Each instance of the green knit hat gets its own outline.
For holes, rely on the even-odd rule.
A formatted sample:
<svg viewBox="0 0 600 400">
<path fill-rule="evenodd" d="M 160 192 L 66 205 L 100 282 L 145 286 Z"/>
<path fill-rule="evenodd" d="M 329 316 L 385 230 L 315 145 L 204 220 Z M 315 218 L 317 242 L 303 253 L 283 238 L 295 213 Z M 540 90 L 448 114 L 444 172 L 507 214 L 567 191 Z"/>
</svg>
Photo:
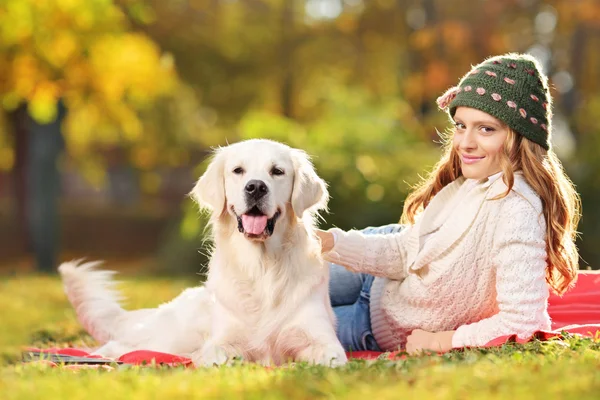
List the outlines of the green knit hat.
<svg viewBox="0 0 600 400">
<path fill-rule="evenodd" d="M 438 106 L 449 113 L 450 117 L 454 117 L 457 107 L 462 106 L 474 108 L 492 115 L 508 125 L 511 129 L 548 150 L 550 146 L 550 138 L 552 113 L 551 108 L 552 100 L 549 92 L 547 78 L 541 71 L 541 67 L 535 58 L 529 55 L 513 53 L 490 58 L 472 68 L 460 81 L 458 86 L 452 87 L 437 99 Z"/>
</svg>

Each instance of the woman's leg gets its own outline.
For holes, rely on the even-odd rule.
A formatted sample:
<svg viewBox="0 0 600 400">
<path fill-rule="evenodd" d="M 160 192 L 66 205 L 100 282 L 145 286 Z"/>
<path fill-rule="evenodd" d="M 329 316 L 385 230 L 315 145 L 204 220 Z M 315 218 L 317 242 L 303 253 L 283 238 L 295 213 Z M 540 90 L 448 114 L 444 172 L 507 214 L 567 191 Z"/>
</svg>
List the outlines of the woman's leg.
<svg viewBox="0 0 600 400">
<path fill-rule="evenodd" d="M 365 279 L 359 293 L 358 299 L 352 305 L 342 305 L 333 308 L 337 321 L 336 334 L 345 351 L 381 351 L 375 340 L 371 329 L 370 316 L 370 290 L 374 277 L 369 275 L 365 275 Z"/>
<path fill-rule="evenodd" d="M 356 273 L 349 271 L 343 267 L 336 264 L 330 263 L 329 268 L 330 273 L 329 292 L 332 306 L 334 307 L 354 304 L 357 300 L 360 294 L 364 279 L 364 274 Z"/>
</svg>

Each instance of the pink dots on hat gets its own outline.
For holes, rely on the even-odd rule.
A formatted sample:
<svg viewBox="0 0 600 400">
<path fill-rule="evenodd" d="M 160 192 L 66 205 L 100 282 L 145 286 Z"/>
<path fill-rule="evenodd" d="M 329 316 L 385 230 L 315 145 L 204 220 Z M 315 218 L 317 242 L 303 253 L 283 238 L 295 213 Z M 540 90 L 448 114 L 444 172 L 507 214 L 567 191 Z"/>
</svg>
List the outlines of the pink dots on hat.
<svg viewBox="0 0 600 400">
<path fill-rule="evenodd" d="M 547 111 L 548 104 L 549 103 L 544 102 L 542 105 L 545 111 L 546 109 Z"/>
<path fill-rule="evenodd" d="M 491 71 L 485 71 L 485 72 L 488 76 L 495 77 L 498 75 L 495 72 Z"/>
<path fill-rule="evenodd" d="M 535 74 L 535 70 L 527 68 L 525 68 L 525 70 L 530 76 L 534 76 Z"/>
<path fill-rule="evenodd" d="M 532 94 L 530 95 L 531 99 L 532 99 L 537 102 L 538 100 L 539 102 L 539 99 L 536 95 Z"/>
<path fill-rule="evenodd" d="M 471 73 L 468 74 L 472 75 L 476 75 L 475 74 L 479 73 L 479 70 L 477 69 L 475 69 L 469 72 Z"/>
<path fill-rule="evenodd" d="M 476 92 L 480 95 L 484 95 L 486 92 L 487 91 L 483 88 L 480 87 L 476 89 Z"/>
<path fill-rule="evenodd" d="M 516 69 L 517 67 L 516 63 L 510 63 L 508 66 L 509 68 Z"/>
<path fill-rule="evenodd" d="M 505 77 L 504 80 L 507 83 L 513 85 L 515 84 L 515 80 L 511 79 L 507 77 Z"/>
<path fill-rule="evenodd" d="M 511 108 L 516 109 L 517 106 L 515 102 L 513 101 L 507 101 L 507 105 Z"/>
<path fill-rule="evenodd" d="M 500 95 L 496 93 L 492 93 L 491 96 L 495 101 L 500 101 L 501 99 L 501 95 Z"/>
<path fill-rule="evenodd" d="M 536 118 L 532 117 L 531 116 L 530 120 L 533 124 L 537 124 L 538 122 L 538 120 Z"/>
<path fill-rule="evenodd" d="M 465 93 L 466 92 L 472 91 L 472 86 L 465 86 L 464 89 Z"/>
<path fill-rule="evenodd" d="M 521 108 L 519 110 L 520 115 L 524 118 L 526 118 L 527 117 L 527 113 L 525 109 Z"/>
<path fill-rule="evenodd" d="M 540 127 L 545 131 L 547 131 L 547 128 L 545 124 L 540 124 Z"/>
</svg>

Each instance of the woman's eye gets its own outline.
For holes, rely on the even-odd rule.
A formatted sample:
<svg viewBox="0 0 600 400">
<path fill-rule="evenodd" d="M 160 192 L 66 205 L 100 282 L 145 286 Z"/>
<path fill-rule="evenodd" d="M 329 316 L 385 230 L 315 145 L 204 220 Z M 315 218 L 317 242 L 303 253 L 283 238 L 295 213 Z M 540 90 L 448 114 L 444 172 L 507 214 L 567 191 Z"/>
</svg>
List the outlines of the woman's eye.
<svg viewBox="0 0 600 400">
<path fill-rule="evenodd" d="M 273 167 L 271 170 L 271 175 L 279 176 L 284 175 L 284 170 L 280 168 L 276 167 Z"/>
<path fill-rule="evenodd" d="M 241 167 L 236 167 L 233 171 L 234 174 L 242 174 L 244 173 L 244 169 Z"/>
<path fill-rule="evenodd" d="M 454 124 L 457 129 L 465 129 L 465 125 L 459 122 L 455 122 Z"/>
<path fill-rule="evenodd" d="M 491 133 L 495 131 L 495 129 L 490 127 L 482 126 L 481 129 L 484 133 Z"/>
</svg>

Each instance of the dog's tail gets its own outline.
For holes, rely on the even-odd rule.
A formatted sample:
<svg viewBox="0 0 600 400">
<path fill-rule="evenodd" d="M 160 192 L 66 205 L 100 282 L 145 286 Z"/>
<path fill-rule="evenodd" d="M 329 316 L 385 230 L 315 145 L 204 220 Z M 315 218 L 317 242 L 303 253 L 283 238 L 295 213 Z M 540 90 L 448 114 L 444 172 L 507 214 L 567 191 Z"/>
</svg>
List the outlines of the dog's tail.
<svg viewBox="0 0 600 400">
<path fill-rule="evenodd" d="M 82 263 L 78 261 L 64 262 L 58 269 L 63 281 L 65 292 L 76 312 L 78 320 L 94 339 L 102 343 L 111 340 L 118 319 L 123 316 L 126 312 L 120 305 L 121 298 L 114 288 L 115 282 L 112 278 L 114 271 L 106 271 L 95 269 L 102 263 L 98 261 Z"/>
</svg>

